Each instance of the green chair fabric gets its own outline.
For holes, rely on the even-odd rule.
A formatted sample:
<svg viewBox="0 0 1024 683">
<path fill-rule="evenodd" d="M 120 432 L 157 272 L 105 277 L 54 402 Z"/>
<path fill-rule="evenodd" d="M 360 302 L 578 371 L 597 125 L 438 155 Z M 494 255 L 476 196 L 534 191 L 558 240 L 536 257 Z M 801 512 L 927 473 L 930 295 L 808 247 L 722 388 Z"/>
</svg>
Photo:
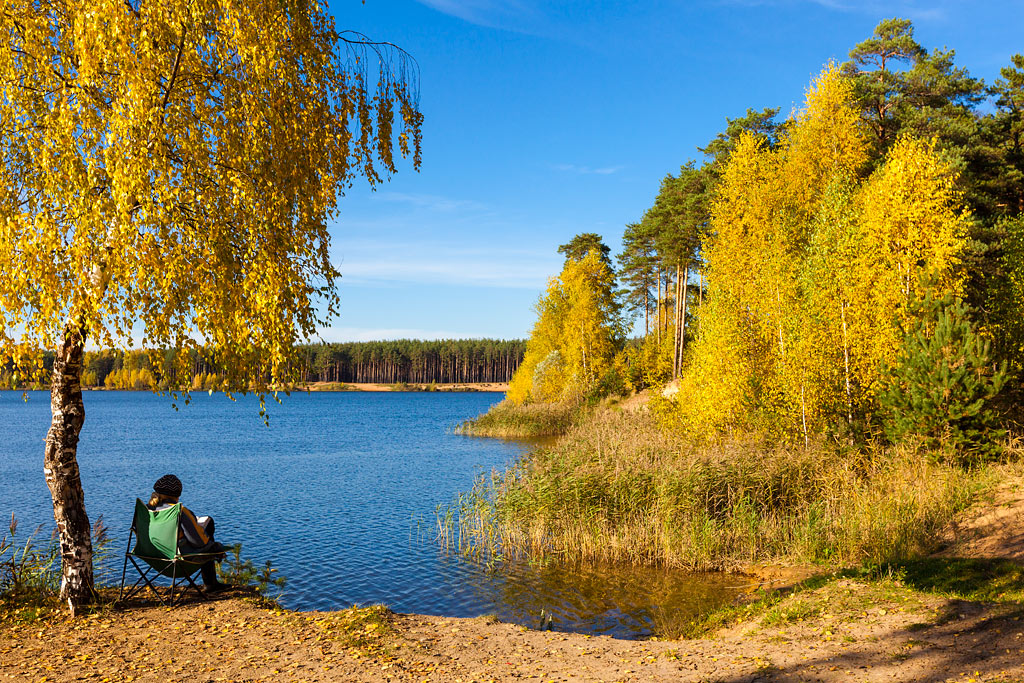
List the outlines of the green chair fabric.
<svg viewBox="0 0 1024 683">
<path fill-rule="evenodd" d="M 165 576 L 182 576 L 183 573 L 194 574 L 210 556 L 179 555 L 178 548 L 179 520 L 181 512 L 181 503 L 175 504 L 166 509 L 152 512 L 141 500 L 137 499 L 134 518 L 136 541 L 135 548 L 131 551 L 132 555 L 144 561 Z M 199 562 L 190 561 L 190 558 L 200 559 Z"/>
<path fill-rule="evenodd" d="M 148 586 L 163 604 L 167 604 L 151 581 L 160 575 L 171 578 L 170 605 L 178 604 L 184 597 L 184 590 L 176 595 L 176 588 L 193 588 L 206 600 L 206 595 L 199 590 L 194 579 L 204 563 L 214 558 L 216 554 L 180 554 L 178 544 L 181 509 L 180 502 L 160 511 L 150 510 L 141 500 L 137 499 L 126 551 L 118 602 L 133 596 Z M 125 580 L 129 560 L 141 577 L 125 592 Z M 131 548 L 133 535 L 135 539 L 135 548 Z M 141 560 L 145 566 L 140 565 L 136 560 Z"/>
</svg>

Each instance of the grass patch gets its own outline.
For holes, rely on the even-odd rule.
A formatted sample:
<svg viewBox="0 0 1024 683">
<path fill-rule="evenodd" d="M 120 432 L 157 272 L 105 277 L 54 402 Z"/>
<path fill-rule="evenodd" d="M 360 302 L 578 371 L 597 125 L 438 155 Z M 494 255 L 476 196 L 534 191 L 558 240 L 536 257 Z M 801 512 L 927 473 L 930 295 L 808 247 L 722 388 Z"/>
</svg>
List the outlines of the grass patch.
<svg viewBox="0 0 1024 683">
<path fill-rule="evenodd" d="M 737 437 L 714 444 L 696 444 L 658 429 L 647 417 L 623 412 L 600 411 L 570 429 L 555 445 L 531 452 L 506 472 L 479 479 L 474 489 L 460 497 L 453 510 L 458 546 L 480 555 L 551 557 L 572 561 L 632 562 L 703 571 L 739 568 L 759 563 L 810 563 L 830 567 L 893 564 L 930 551 L 941 530 L 993 478 L 950 465 L 906 447 L 864 452 L 821 443 L 804 446 L 769 445 L 759 439 Z M 484 425 L 513 425 L 522 409 L 498 405 Z"/>
<path fill-rule="evenodd" d="M 390 641 L 396 632 L 392 622 L 393 614 L 385 605 L 372 605 L 365 607 L 354 606 L 348 609 L 327 613 L 309 618 L 326 636 L 343 646 L 367 657 L 389 656 L 391 650 Z"/>
<path fill-rule="evenodd" d="M 696 638 L 708 636 L 722 628 L 744 623 L 756 624 L 764 628 L 777 628 L 802 621 L 815 622 L 827 616 L 838 622 L 848 622 L 866 618 L 870 613 L 888 609 L 911 611 L 924 608 L 929 598 L 938 597 L 949 600 L 1002 605 L 1001 615 L 1024 616 L 1024 567 L 1012 561 L 995 559 L 923 558 L 892 565 L 863 567 L 814 576 L 785 591 L 759 591 L 741 604 L 722 607 L 698 618 L 678 623 L 658 623 L 660 636 L 670 638 Z M 910 624 L 905 628 L 909 632 L 925 631 L 941 623 L 956 618 L 957 608 L 922 614 L 925 619 Z"/>
<path fill-rule="evenodd" d="M 723 628 L 743 624 L 751 624 L 767 629 L 779 629 L 791 624 L 807 622 L 817 625 L 826 619 L 831 625 L 868 618 L 869 613 L 884 614 L 889 610 L 908 610 L 923 609 L 927 595 L 890 576 L 868 575 L 858 571 L 860 578 L 851 578 L 851 571 L 813 576 L 788 590 L 780 591 L 759 591 L 742 604 L 726 606 L 677 626 L 674 630 L 666 632 L 662 637 L 681 638 L 697 638 L 706 637 Z M 848 642 L 852 642 L 847 636 L 837 636 Z"/>
<path fill-rule="evenodd" d="M 26 625 L 44 622 L 60 612 L 62 607 L 57 598 L 53 597 L 42 600 L 36 600 L 29 603 L 23 601 L 7 600 L 0 602 L 0 628 L 5 626 Z"/>
<path fill-rule="evenodd" d="M 1024 566 L 1010 560 L 998 559 L 951 558 L 920 558 L 906 561 L 897 565 L 891 565 L 875 571 L 884 571 L 896 576 L 905 584 L 921 591 L 940 595 L 949 598 L 992 603 L 1024 603 Z"/>
<path fill-rule="evenodd" d="M 458 426 L 456 433 L 472 436 L 480 436 L 504 438 L 525 438 L 560 435 L 566 433 L 578 415 L 580 409 L 571 405 L 554 403 L 538 403 L 519 405 L 504 400 L 491 407 L 488 412 Z"/>
</svg>

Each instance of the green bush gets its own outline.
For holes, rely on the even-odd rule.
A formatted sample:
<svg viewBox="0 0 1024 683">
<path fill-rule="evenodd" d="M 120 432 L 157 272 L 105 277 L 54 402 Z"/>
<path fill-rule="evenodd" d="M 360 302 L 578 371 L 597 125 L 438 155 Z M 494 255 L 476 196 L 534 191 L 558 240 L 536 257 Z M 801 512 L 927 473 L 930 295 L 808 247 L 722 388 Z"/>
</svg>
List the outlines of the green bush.
<svg viewBox="0 0 1024 683">
<path fill-rule="evenodd" d="M 285 576 L 275 576 L 279 570 L 272 568 L 272 561 L 267 560 L 262 568 L 257 569 L 251 560 L 242 558 L 242 543 L 233 544 L 228 550 L 227 557 L 218 567 L 218 575 L 220 580 L 232 586 L 245 587 L 253 587 L 260 596 L 266 598 L 272 587 L 279 589 L 277 598 L 287 581 Z"/>
</svg>

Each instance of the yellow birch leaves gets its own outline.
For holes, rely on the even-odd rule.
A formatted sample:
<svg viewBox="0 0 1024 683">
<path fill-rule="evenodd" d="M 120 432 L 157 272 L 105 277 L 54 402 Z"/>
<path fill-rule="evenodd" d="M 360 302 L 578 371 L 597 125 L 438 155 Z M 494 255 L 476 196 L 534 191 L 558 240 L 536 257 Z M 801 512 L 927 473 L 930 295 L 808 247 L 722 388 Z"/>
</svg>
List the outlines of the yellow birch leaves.
<svg viewBox="0 0 1024 683">
<path fill-rule="evenodd" d="M 830 64 L 809 90 L 805 108 L 789 123 L 780 144 L 770 151 L 749 135 L 742 137 L 726 165 L 712 210 L 712 238 L 706 250 L 709 303 L 702 312 L 701 335 L 693 349 L 688 369 L 665 417 L 678 426 L 700 433 L 738 426 L 800 436 L 854 420 L 874 398 L 885 368 L 898 352 L 901 324 L 909 298 L 922 286 L 956 292 L 958 257 L 964 247 L 966 220 L 954 187 L 955 175 L 927 141 L 903 138 L 891 149 L 883 165 L 868 178 L 861 178 L 868 154 L 848 84 Z"/>
<path fill-rule="evenodd" d="M 79 327 L 91 342 L 104 346 L 138 344 L 153 348 L 202 348 L 219 366 L 232 370 L 222 388 L 262 390 L 288 377 L 293 347 L 337 311 L 336 272 L 329 260 L 327 225 L 335 213 L 339 195 L 357 173 L 374 182 L 395 171 L 393 141 L 418 164 L 420 116 L 400 50 L 345 42 L 322 5 L 284 0 L 194 0 L 183 4 L 109 0 L 5 1 L 0 16 L 0 154 L 4 158 L 0 200 L 0 355 L 20 362 L 53 344 L 66 324 Z M 382 57 L 379 75 L 365 71 Z"/>
<path fill-rule="evenodd" d="M 516 405 L 528 402 L 579 402 L 612 367 L 621 332 L 616 308 L 612 299 L 614 275 L 597 250 L 592 250 L 582 258 L 568 258 L 560 275 L 550 280 L 547 291 L 537 304 L 538 318 L 527 344 L 524 360 L 513 376 L 507 398 Z"/>
</svg>

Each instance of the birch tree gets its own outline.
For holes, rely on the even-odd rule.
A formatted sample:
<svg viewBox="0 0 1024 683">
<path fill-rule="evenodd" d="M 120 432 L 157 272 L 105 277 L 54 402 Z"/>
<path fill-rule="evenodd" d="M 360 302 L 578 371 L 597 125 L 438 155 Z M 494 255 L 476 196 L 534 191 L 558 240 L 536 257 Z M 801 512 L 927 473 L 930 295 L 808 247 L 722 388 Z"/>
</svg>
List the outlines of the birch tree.
<svg viewBox="0 0 1024 683">
<path fill-rule="evenodd" d="M 513 376 L 507 396 L 510 402 L 518 404 L 533 402 L 578 402 L 593 390 L 606 373 L 612 368 L 615 354 L 622 346 L 624 334 L 614 293 L 614 275 L 599 247 L 595 247 L 579 258 L 568 257 L 559 276 L 550 279 L 547 290 L 535 306 L 538 316 L 527 344 L 524 360 Z"/>
<path fill-rule="evenodd" d="M 4 47 L 0 54 L 0 354 L 16 368 L 11 381 L 19 385 L 43 380 L 41 350 L 55 350 L 51 382 L 52 423 L 46 439 L 44 473 L 52 496 L 62 564 L 61 599 L 74 609 L 92 598 L 93 582 L 89 526 L 75 453 L 85 416 L 80 387 L 85 343 L 125 348 L 133 343 L 157 350 L 202 348 L 224 372 L 217 389 L 253 391 L 262 398 L 274 386 L 289 379 L 296 344 L 337 311 L 336 272 L 329 261 L 327 224 L 335 214 L 339 194 L 359 174 L 376 184 L 394 172 L 396 156 L 410 154 L 419 166 L 421 117 L 417 105 L 415 64 L 400 50 L 336 28 L 324 5 L 304 0 L 197 0 L 187 3 L 144 3 L 134 0 L 7 0 L 0 11 Z"/>
</svg>

